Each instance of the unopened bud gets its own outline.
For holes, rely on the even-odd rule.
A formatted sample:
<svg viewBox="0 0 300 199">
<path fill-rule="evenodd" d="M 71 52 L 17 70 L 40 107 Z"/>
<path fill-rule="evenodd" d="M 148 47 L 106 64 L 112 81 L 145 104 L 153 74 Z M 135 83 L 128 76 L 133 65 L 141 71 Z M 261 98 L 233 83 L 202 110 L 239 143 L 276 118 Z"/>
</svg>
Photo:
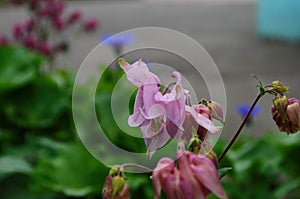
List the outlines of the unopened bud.
<svg viewBox="0 0 300 199">
<path fill-rule="evenodd" d="M 274 89 L 275 89 L 283 93 L 287 92 L 288 91 L 288 87 L 284 86 L 281 82 L 277 81 L 273 81 L 272 84 Z"/>
<path fill-rule="evenodd" d="M 292 98 L 287 100 L 285 96 L 284 96 L 280 98 L 275 98 L 273 101 L 274 105 L 272 108 L 272 114 L 273 118 L 281 132 L 285 132 L 289 134 L 291 133 L 295 133 L 300 130 L 300 102 L 297 98 Z"/>
<path fill-rule="evenodd" d="M 210 108 L 212 118 L 213 118 L 222 122 L 223 123 L 225 123 L 224 118 L 223 111 L 221 105 L 217 103 L 214 101 L 209 101 L 208 106 L 209 110 Z"/>
</svg>

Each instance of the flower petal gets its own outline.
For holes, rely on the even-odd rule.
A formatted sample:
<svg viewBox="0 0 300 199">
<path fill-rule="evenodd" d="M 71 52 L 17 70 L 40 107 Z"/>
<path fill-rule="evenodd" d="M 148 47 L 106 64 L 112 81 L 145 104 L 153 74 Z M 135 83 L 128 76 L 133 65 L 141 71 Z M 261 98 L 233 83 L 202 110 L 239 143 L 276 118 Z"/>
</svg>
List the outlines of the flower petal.
<svg viewBox="0 0 300 199">
<path fill-rule="evenodd" d="M 159 79 L 156 75 L 149 71 L 149 70 L 146 64 L 140 60 L 131 65 L 122 58 L 121 58 L 118 60 L 119 64 L 125 72 L 129 81 L 138 87 L 139 87 L 145 84 L 160 84 L 160 80 Z"/>
<path fill-rule="evenodd" d="M 154 199 L 159 199 L 161 191 L 161 182 L 160 184 L 161 177 L 161 175 L 163 179 L 163 176 L 167 176 L 174 171 L 174 161 L 170 158 L 162 158 L 158 163 L 156 167 L 153 172 L 152 177 L 152 183 L 154 190 Z"/>
<path fill-rule="evenodd" d="M 140 87 L 136 96 L 134 107 L 134 113 L 128 118 L 128 122 L 129 126 L 133 127 L 140 126 L 144 121 L 145 120 L 142 115 L 140 110 L 143 105 L 143 97 L 142 99 L 143 93 L 143 87 Z"/>
<path fill-rule="evenodd" d="M 218 127 L 213 124 L 213 122 L 204 116 L 196 112 L 193 107 L 187 106 L 185 106 L 185 110 L 189 113 L 191 114 L 191 115 L 198 124 L 206 129 L 210 132 L 212 133 L 216 133 L 220 131 L 221 127 Z"/>
<path fill-rule="evenodd" d="M 223 199 L 227 198 L 226 194 L 223 189 L 220 183 L 219 176 L 217 169 L 210 159 L 202 155 L 198 155 L 198 156 L 193 158 L 191 168 L 195 176 L 199 183 L 203 185 L 208 189 L 214 193 L 214 194 Z"/>
</svg>

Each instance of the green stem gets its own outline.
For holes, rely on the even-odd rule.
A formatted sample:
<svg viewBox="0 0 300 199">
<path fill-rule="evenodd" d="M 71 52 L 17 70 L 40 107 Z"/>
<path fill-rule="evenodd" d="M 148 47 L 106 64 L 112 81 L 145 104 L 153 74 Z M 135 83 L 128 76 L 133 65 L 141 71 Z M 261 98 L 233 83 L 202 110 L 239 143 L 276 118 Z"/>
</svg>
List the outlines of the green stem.
<svg viewBox="0 0 300 199">
<path fill-rule="evenodd" d="M 235 134 L 223 152 L 218 159 L 218 162 L 220 162 L 226 154 L 238 137 L 240 135 L 241 131 L 249 118 L 255 106 L 259 100 L 259 99 L 264 95 L 260 93 L 260 95 L 259 93 L 253 102 L 251 106 L 243 120 L 236 132 Z"/>
</svg>

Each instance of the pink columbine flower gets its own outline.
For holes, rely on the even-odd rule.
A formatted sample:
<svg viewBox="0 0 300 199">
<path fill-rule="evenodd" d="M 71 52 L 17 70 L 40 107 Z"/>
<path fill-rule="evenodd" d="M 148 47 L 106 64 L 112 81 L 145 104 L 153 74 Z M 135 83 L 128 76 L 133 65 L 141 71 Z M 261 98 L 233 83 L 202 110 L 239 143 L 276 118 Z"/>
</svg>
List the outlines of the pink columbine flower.
<svg viewBox="0 0 300 199">
<path fill-rule="evenodd" d="M 285 132 L 289 134 L 298 132 L 300 129 L 300 100 L 293 98 L 287 99 L 286 96 L 283 96 L 279 98 L 276 98 L 273 100 L 272 113 L 273 118 L 279 128 L 281 132 Z"/>
<path fill-rule="evenodd" d="M 158 163 L 153 173 L 152 178 L 153 185 L 154 191 L 154 198 L 157 199 L 160 197 L 161 190 L 163 190 L 166 195 L 168 199 L 205 199 L 209 194 L 213 193 L 217 196 L 223 199 L 227 198 L 226 194 L 223 189 L 220 183 L 219 176 L 217 168 L 211 160 L 207 157 L 203 155 L 197 155 L 192 153 L 188 151 L 184 152 L 179 149 L 177 156 L 178 159 L 176 168 L 174 162 L 171 158 L 162 158 Z"/>
<path fill-rule="evenodd" d="M 175 72 L 171 75 L 177 78 L 177 82 L 171 92 L 163 95 L 159 90 L 160 88 L 160 81 L 158 77 L 150 71 L 145 63 L 140 60 L 131 65 L 127 63 L 124 59 L 119 59 L 119 63 L 125 72 L 129 81 L 139 88 L 134 107 L 134 113 L 128 118 L 128 124 L 133 127 L 140 126 L 144 140 L 150 156 L 159 148 L 163 146 L 171 137 L 175 138 L 180 129 L 182 130 L 182 126 L 185 114 L 184 107 L 185 100 L 181 77 L 180 73 Z"/>
<path fill-rule="evenodd" d="M 205 131 L 208 131 L 214 133 L 218 132 L 221 128 L 214 126 L 211 120 L 210 111 L 206 106 L 198 105 L 193 107 L 185 105 L 186 98 L 185 93 L 188 92 L 184 90 L 182 84 L 182 78 L 180 72 L 173 72 L 171 76 L 177 79 L 175 86 L 169 92 L 160 92 L 160 86 L 161 86 L 159 78 L 149 70 L 146 64 L 140 60 L 130 65 L 123 58 L 119 59 L 119 63 L 125 72 L 129 81 L 139 88 L 134 105 L 134 111 L 128 120 L 128 124 L 133 127 L 140 126 L 144 140 L 150 156 L 159 148 L 163 146 L 170 138 L 177 139 L 183 138 L 184 139 L 192 137 L 192 133 L 193 127 L 197 130 L 199 126 L 203 127 Z"/>
</svg>

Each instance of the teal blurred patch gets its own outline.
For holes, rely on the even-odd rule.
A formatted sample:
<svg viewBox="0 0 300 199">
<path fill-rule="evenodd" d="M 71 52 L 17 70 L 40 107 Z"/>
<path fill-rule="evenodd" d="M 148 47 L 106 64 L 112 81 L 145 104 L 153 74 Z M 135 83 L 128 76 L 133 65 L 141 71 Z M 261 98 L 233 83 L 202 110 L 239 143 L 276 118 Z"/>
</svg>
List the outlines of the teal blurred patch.
<svg viewBox="0 0 300 199">
<path fill-rule="evenodd" d="M 263 38 L 284 40 L 290 42 L 300 42 L 300 0 L 259 0 L 257 8 L 257 20 L 258 32 L 259 36 Z"/>
</svg>

